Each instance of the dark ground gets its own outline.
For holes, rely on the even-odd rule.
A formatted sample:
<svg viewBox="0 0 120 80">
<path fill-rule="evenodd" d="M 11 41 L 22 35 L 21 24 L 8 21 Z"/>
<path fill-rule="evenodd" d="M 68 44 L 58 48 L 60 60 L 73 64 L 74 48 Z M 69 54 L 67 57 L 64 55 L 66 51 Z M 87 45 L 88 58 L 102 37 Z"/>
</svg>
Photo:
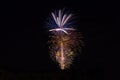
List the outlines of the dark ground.
<svg viewBox="0 0 120 80">
<path fill-rule="evenodd" d="M 113 19 L 116 18 L 108 14 L 106 14 L 107 10 L 109 10 L 109 8 L 105 7 L 105 4 L 101 2 L 84 1 L 70 0 L 59 1 L 49 0 L 42 0 L 44 1 L 34 2 L 30 1 L 26 2 L 22 1 L 18 2 L 11 2 L 13 1 L 8 2 L 4 2 L 5 5 L 1 6 L 3 7 L 1 12 L 3 13 L 2 18 L 3 27 L 5 31 L 2 32 L 3 36 L 2 34 L 3 40 L 1 46 L 2 46 L 1 50 L 0 59 L 0 80 L 103 80 L 104 78 L 104 64 L 105 46 L 104 42 L 106 38 L 105 36 L 108 34 L 107 29 L 111 27 L 114 23 Z M 49 15 L 49 13 L 55 9 L 65 8 L 64 7 L 68 9 L 70 11 L 76 14 L 77 14 L 78 18 L 77 20 L 78 24 L 78 29 L 83 35 L 84 39 L 83 39 L 85 47 L 83 49 L 82 54 L 77 56 L 74 61 L 73 64 L 70 69 L 62 71 L 59 68 L 57 64 L 53 62 L 49 55 L 50 54 L 48 48 L 47 44 L 48 38 L 48 33 L 45 25 L 46 19 Z"/>
</svg>

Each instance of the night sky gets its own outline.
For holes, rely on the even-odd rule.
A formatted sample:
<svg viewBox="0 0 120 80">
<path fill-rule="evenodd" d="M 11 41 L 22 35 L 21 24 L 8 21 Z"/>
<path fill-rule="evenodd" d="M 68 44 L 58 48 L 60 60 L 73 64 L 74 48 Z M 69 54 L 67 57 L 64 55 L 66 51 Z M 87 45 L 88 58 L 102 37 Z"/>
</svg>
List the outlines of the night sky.
<svg viewBox="0 0 120 80">
<path fill-rule="evenodd" d="M 29 76 L 29 80 L 50 80 L 46 77 L 50 76 L 51 80 L 63 80 L 61 79 L 70 80 L 99 80 L 103 80 L 104 74 L 104 53 L 105 55 L 104 48 L 105 35 L 107 34 L 106 27 L 111 26 L 112 22 L 111 21 L 112 17 L 110 15 L 106 15 L 107 9 L 103 3 L 102 6 L 100 2 L 99 2 L 72 0 L 59 0 L 61 1 L 55 0 L 40 0 L 39 2 L 31 1 L 26 2 L 22 1 L 12 2 L 5 2 L 5 4 L 3 7 L 3 26 L 5 31 L 2 34 L 4 41 L 3 39 L 2 47 L 2 51 L 0 55 L 0 65 L 1 75 L 3 75 L 2 73 L 8 74 L 13 76 L 14 77 L 21 75 L 22 77 L 21 79 L 18 78 L 18 80 L 28 80 L 23 78 L 29 75 L 33 76 L 32 79 Z M 58 9 L 62 9 L 63 8 L 67 8 L 65 9 L 75 14 L 77 18 L 76 20 L 76 24 L 78 31 L 82 33 L 84 44 L 85 45 L 82 50 L 82 53 L 77 55 L 74 60 L 73 63 L 69 69 L 62 71 L 59 67 L 50 57 L 50 53 L 49 51 L 47 42 L 49 38 L 47 37 L 49 36 L 48 29 L 45 25 L 46 25 L 46 20 L 49 16 L 50 12 Z M 43 73 L 45 77 L 40 79 L 40 77 L 43 77 Z M 39 76 L 39 78 L 38 79 L 34 76 Z"/>
</svg>

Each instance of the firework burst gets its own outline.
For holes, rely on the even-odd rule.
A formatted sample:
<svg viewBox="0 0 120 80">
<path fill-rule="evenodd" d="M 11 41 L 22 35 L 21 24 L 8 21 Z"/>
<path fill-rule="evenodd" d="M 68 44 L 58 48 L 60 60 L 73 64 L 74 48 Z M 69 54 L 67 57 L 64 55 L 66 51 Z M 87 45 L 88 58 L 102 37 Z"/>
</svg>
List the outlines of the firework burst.
<svg viewBox="0 0 120 80">
<path fill-rule="evenodd" d="M 50 51 L 52 55 L 52 58 L 56 59 L 54 60 L 58 62 L 61 69 L 64 69 L 69 68 L 69 67 L 72 62 L 74 57 L 77 53 L 77 52 L 81 50 L 81 44 L 80 46 L 81 41 L 81 37 L 79 33 L 80 32 L 75 31 L 77 30 L 73 28 L 67 28 L 73 25 L 68 25 L 70 22 L 71 24 L 70 19 L 72 18 L 72 14 L 66 14 L 65 12 L 65 14 L 61 11 L 63 10 L 59 10 L 57 14 L 56 14 L 52 12 L 51 15 L 53 19 L 53 21 L 51 21 L 55 23 L 51 23 L 52 24 L 48 26 L 56 25 L 56 28 L 55 28 L 48 30 L 52 33 L 50 37 Z"/>
</svg>

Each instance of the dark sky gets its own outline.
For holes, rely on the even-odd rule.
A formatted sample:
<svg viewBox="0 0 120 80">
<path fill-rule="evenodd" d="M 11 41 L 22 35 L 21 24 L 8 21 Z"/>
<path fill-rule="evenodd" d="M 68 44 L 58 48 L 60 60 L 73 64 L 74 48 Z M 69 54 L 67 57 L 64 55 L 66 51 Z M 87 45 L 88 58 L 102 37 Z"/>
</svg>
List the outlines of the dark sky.
<svg viewBox="0 0 120 80">
<path fill-rule="evenodd" d="M 3 16 L 3 24 L 4 30 L 2 34 L 3 38 L 2 47 L 3 52 L 1 52 L 0 57 L 0 69 L 3 70 L 10 72 L 31 72 L 36 73 L 34 72 L 41 73 L 46 73 L 44 74 L 51 73 L 62 73 L 66 73 L 73 74 L 73 76 L 80 76 L 85 77 L 89 79 L 89 78 L 93 80 L 101 80 L 103 79 L 104 69 L 104 53 L 105 55 L 104 48 L 104 42 L 106 37 L 104 36 L 108 33 L 106 27 L 110 26 L 114 23 L 112 21 L 113 17 L 110 15 L 105 13 L 110 9 L 106 7 L 105 8 L 105 4 L 101 2 L 84 1 L 70 0 L 63 0 L 65 1 L 59 0 L 61 1 L 55 0 L 41 0 L 38 2 L 34 1 L 30 1 L 24 2 L 25 1 L 9 2 L 5 2 L 2 9 L 3 9 L 2 14 L 3 12 L 2 18 Z M 56 63 L 51 60 L 49 53 L 50 55 L 47 44 L 48 38 L 48 33 L 45 25 L 46 19 L 49 16 L 50 12 L 55 10 L 56 9 L 63 9 L 61 8 L 65 8 L 71 12 L 75 13 L 77 16 L 78 28 L 79 30 L 82 34 L 84 38 L 83 40 L 85 46 L 81 55 L 78 55 L 75 59 L 71 68 L 65 71 L 61 71 Z"/>
</svg>

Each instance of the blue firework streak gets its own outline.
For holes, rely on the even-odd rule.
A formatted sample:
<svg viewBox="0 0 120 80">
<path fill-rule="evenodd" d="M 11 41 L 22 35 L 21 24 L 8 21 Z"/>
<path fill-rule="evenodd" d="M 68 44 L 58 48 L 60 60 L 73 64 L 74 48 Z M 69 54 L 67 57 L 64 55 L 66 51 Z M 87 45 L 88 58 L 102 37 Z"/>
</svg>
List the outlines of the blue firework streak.
<svg viewBox="0 0 120 80">
<path fill-rule="evenodd" d="M 58 10 L 56 14 L 56 12 L 53 13 L 52 11 L 51 16 L 53 18 L 50 19 L 49 24 L 50 27 L 53 27 L 53 29 L 48 30 L 51 31 L 57 31 L 57 32 L 61 31 L 67 34 L 69 33 L 66 31 L 71 30 L 76 30 L 72 28 L 66 28 L 72 24 L 71 20 L 72 18 L 72 14 L 63 13 L 65 12 L 61 10 Z"/>
</svg>

